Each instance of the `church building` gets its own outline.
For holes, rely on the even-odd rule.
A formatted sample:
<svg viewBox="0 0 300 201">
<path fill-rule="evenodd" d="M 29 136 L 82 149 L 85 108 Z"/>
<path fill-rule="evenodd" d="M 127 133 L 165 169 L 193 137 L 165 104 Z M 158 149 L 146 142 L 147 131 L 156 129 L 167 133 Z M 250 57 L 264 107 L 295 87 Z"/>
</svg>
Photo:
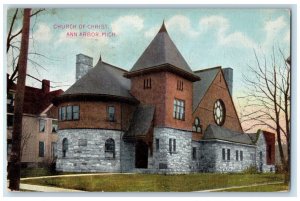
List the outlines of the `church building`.
<svg viewBox="0 0 300 201">
<path fill-rule="evenodd" d="M 99 59 L 94 68 L 92 58 L 82 54 L 77 55 L 76 68 L 76 82 L 61 95 L 54 99 L 54 103 L 59 109 L 57 156 L 56 167 L 58 171 L 75 172 L 126 172 L 159 173 L 223 172 L 240 172 L 248 168 L 253 167 L 262 172 L 273 172 L 275 161 L 275 138 L 274 134 L 262 131 L 250 134 L 244 133 L 232 99 L 233 68 L 216 67 L 193 71 L 183 57 L 171 39 L 164 24 L 155 37 L 133 66 L 129 72 Z"/>
</svg>

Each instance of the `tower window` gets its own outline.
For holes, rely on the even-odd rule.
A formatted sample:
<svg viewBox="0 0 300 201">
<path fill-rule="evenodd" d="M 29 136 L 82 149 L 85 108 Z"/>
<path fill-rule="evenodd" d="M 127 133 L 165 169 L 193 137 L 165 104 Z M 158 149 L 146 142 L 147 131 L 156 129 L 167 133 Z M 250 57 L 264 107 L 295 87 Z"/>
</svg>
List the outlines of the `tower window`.
<svg viewBox="0 0 300 201">
<path fill-rule="evenodd" d="M 185 101 L 177 99 L 174 99 L 173 117 L 176 119 L 183 120 L 185 119 Z"/>
<path fill-rule="evenodd" d="M 181 80 L 177 80 L 177 90 L 183 91 L 183 81 Z"/>
<path fill-rule="evenodd" d="M 144 89 L 151 89 L 151 78 L 146 78 L 148 79 L 144 79 Z"/>
</svg>

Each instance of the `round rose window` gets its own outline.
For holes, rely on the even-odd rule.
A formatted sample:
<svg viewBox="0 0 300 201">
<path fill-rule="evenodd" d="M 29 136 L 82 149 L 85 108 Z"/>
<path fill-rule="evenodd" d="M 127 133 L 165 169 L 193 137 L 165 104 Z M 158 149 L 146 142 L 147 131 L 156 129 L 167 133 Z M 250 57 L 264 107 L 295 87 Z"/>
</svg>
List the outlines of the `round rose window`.
<svg viewBox="0 0 300 201">
<path fill-rule="evenodd" d="M 214 119 L 216 123 L 216 124 L 220 126 L 224 124 L 225 120 L 226 113 L 225 108 L 225 106 L 222 100 L 220 99 L 219 99 L 215 102 L 214 107 L 213 113 L 214 115 Z"/>
</svg>

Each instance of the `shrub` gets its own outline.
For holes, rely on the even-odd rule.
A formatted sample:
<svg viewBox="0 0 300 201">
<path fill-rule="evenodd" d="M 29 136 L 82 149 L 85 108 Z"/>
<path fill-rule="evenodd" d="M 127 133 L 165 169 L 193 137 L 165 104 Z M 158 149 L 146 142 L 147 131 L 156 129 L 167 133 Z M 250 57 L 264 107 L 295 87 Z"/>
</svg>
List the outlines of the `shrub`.
<svg viewBox="0 0 300 201">
<path fill-rule="evenodd" d="M 250 166 L 243 171 L 244 174 L 256 174 L 260 173 L 257 169 L 255 165 L 252 165 Z"/>
</svg>

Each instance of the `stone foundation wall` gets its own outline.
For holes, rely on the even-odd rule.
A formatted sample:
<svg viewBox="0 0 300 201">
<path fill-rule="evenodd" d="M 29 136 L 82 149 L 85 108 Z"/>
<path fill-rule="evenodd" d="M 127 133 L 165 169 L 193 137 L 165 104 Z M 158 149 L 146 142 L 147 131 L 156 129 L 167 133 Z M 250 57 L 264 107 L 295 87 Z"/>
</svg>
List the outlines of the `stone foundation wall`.
<svg viewBox="0 0 300 201">
<path fill-rule="evenodd" d="M 153 149 L 153 166 L 152 168 L 158 170 L 155 172 L 182 173 L 186 173 L 191 172 L 191 155 L 192 133 L 190 132 L 169 128 L 154 128 Z M 172 144 L 174 139 L 176 139 L 176 152 L 169 151 L 169 139 L 172 139 Z M 156 139 L 159 139 L 159 150 L 156 150 Z"/>
<path fill-rule="evenodd" d="M 57 151 L 58 159 L 57 157 L 56 167 L 57 171 L 72 172 L 121 172 L 120 161 L 120 142 L 122 132 L 113 130 L 87 129 L 66 129 L 64 130 L 59 130 L 58 133 L 59 138 L 57 144 Z M 114 139 L 115 145 L 115 158 L 109 158 L 105 156 L 105 141 L 110 138 Z M 68 138 L 68 150 L 65 157 L 63 157 L 62 146 L 62 142 L 64 138 Z M 82 141 L 86 141 L 86 143 L 82 143 Z"/>
<path fill-rule="evenodd" d="M 135 143 L 131 142 L 122 141 L 121 144 L 121 171 L 124 172 L 132 172 L 135 167 Z"/>
</svg>

